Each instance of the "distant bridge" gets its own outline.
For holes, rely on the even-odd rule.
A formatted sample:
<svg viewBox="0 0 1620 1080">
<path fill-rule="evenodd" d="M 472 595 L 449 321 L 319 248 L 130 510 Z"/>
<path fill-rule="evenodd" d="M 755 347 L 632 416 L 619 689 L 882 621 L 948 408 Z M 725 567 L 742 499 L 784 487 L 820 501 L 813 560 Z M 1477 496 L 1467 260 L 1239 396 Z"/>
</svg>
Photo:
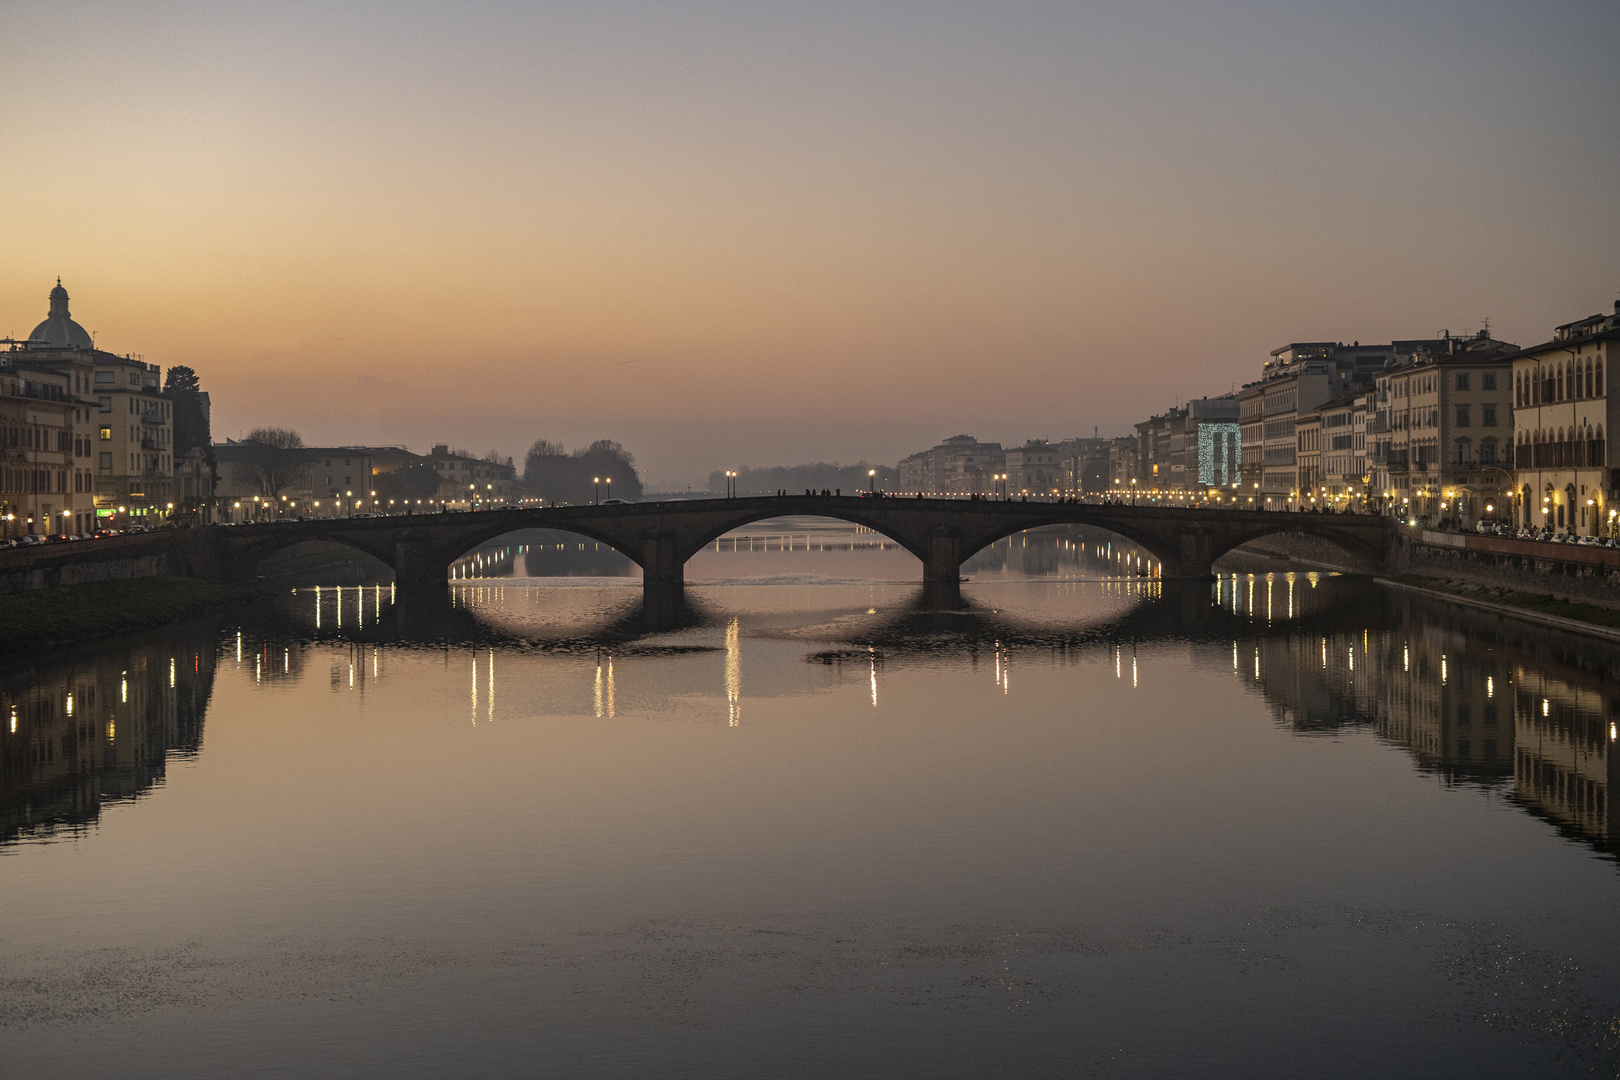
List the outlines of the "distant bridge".
<svg viewBox="0 0 1620 1080">
<path fill-rule="evenodd" d="M 1086 525 L 1110 531 L 1142 547 L 1159 563 L 1164 578 L 1198 578 L 1211 575 L 1214 561 L 1237 546 L 1274 533 L 1305 533 L 1325 539 L 1353 554 L 1382 563 L 1385 543 L 1384 519 L 1374 516 L 1112 504 L 806 495 L 791 495 L 532 508 L 347 519 L 323 519 L 162 531 L 94 541 L 0 552 L 0 577 L 55 572 L 61 581 L 95 579 L 95 560 L 163 558 L 166 572 L 229 582 L 253 580 L 263 559 L 306 540 L 335 542 L 365 552 L 391 567 L 400 584 L 443 583 L 456 559 L 503 534 L 528 528 L 570 531 L 611 546 L 641 566 L 648 604 L 662 607 L 683 588 L 685 562 L 725 533 L 759 520 L 787 516 L 820 516 L 855 523 L 893 540 L 922 561 L 924 590 L 940 601 L 958 597 L 961 563 L 995 541 L 1025 530 L 1053 524 Z"/>
</svg>

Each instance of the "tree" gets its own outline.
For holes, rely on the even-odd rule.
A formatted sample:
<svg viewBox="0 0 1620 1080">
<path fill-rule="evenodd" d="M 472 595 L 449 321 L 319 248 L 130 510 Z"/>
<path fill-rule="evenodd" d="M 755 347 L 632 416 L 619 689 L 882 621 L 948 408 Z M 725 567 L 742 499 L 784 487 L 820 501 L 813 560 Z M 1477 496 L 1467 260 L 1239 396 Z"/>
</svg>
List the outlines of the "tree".
<svg viewBox="0 0 1620 1080">
<path fill-rule="evenodd" d="M 526 455 L 523 475 L 525 486 L 533 493 L 551 502 L 578 503 L 589 501 L 589 490 L 582 488 L 580 482 L 581 466 L 577 460 L 569 456 L 561 443 L 540 439 L 532 445 Z"/>
<path fill-rule="evenodd" d="M 636 469 L 633 455 L 616 441 L 603 439 L 594 442 L 585 448 L 574 452 L 582 467 L 582 473 L 588 473 L 590 477 L 599 476 L 612 479 L 611 496 L 632 501 L 638 501 L 643 493 L 642 483 Z M 604 497 L 608 497 L 609 492 L 604 491 Z"/>
<path fill-rule="evenodd" d="M 526 482 L 530 480 L 530 473 L 534 470 L 541 459 L 553 457 L 567 457 L 567 452 L 562 443 L 542 439 L 538 439 L 529 449 L 526 455 L 524 470 L 524 478 Z"/>
<path fill-rule="evenodd" d="M 643 492 L 641 481 L 634 465 L 634 457 L 620 444 L 611 440 L 600 440 L 569 454 L 561 443 L 540 439 L 531 446 L 525 458 L 524 481 L 529 490 L 551 502 L 580 504 L 590 502 L 596 495 L 597 487 L 593 477 L 612 478 L 611 486 L 602 484 L 601 496 L 638 500 Z"/>
<path fill-rule="evenodd" d="M 209 463 L 214 464 L 209 417 L 203 401 L 198 378 L 194 370 L 187 366 L 179 365 L 168 368 L 163 395 L 171 399 L 173 410 L 173 457 L 181 460 L 195 447 L 201 447 Z"/>
<path fill-rule="evenodd" d="M 302 450 L 304 446 L 301 436 L 294 430 L 272 427 L 262 427 L 251 430 L 241 444 L 243 459 L 253 471 L 262 495 L 274 499 L 286 488 L 293 485 L 307 466 Z"/>
</svg>

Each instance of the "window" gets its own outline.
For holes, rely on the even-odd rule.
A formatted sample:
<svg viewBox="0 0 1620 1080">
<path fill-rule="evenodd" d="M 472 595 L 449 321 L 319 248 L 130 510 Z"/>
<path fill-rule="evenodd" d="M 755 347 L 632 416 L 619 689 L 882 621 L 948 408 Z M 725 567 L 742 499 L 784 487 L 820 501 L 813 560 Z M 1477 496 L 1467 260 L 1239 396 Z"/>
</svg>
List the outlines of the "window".
<svg viewBox="0 0 1620 1080">
<path fill-rule="evenodd" d="M 1497 443 L 1495 439 L 1486 439 L 1482 441 L 1480 448 L 1480 461 L 1485 464 L 1495 464 L 1497 459 Z"/>
<path fill-rule="evenodd" d="M 112 454 L 109 452 L 102 452 L 99 456 L 99 467 L 102 472 L 110 472 L 112 469 Z"/>
<path fill-rule="evenodd" d="M 128 383 L 132 386 L 139 386 L 139 376 L 135 372 L 128 375 Z"/>
<path fill-rule="evenodd" d="M 1470 390 L 1470 373 L 1466 372 L 1458 372 L 1455 376 L 1455 389 L 1459 391 L 1466 391 Z"/>
<path fill-rule="evenodd" d="M 1470 406 L 1465 405 L 1460 405 L 1456 407 L 1456 424 L 1460 427 L 1466 427 L 1471 426 Z"/>
<path fill-rule="evenodd" d="M 1497 406 L 1494 404 L 1484 404 L 1482 407 L 1482 426 L 1497 426 Z"/>
<path fill-rule="evenodd" d="M 104 396 L 99 398 L 99 411 L 104 413 L 111 412 L 111 398 Z"/>
<path fill-rule="evenodd" d="M 95 384 L 100 385 L 112 385 L 115 381 L 115 372 L 108 370 L 95 372 L 94 379 Z"/>
<path fill-rule="evenodd" d="M 111 440 L 112 436 L 112 430 L 110 426 L 104 426 L 99 427 L 99 436 L 102 441 Z"/>
<path fill-rule="evenodd" d="M 1497 388 L 1497 378 L 1496 373 L 1492 372 L 1482 373 L 1482 391 L 1495 391 Z"/>
</svg>

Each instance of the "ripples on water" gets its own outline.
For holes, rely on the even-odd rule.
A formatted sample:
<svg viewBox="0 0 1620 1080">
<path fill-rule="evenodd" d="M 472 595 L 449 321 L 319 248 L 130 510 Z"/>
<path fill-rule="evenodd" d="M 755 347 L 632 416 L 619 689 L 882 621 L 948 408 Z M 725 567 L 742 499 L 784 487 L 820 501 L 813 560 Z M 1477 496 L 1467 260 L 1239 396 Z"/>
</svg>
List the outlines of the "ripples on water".
<svg viewBox="0 0 1620 1080">
<path fill-rule="evenodd" d="M 811 520 L 754 524 L 688 565 L 689 618 L 679 630 L 643 634 L 634 566 L 578 537 L 522 533 L 464 559 L 443 594 L 308 581 L 232 618 L 44 659 L 0 674 L 0 1059 L 23 1076 L 731 1075 L 1609 1075 L 1618 1063 L 1614 767 L 1620 651 L 1328 574 L 1238 574 L 1191 588 L 1157 580 L 1151 560 L 1102 533 L 1053 529 L 1012 537 L 969 562 L 963 611 L 923 608 L 916 560 L 881 537 Z"/>
</svg>

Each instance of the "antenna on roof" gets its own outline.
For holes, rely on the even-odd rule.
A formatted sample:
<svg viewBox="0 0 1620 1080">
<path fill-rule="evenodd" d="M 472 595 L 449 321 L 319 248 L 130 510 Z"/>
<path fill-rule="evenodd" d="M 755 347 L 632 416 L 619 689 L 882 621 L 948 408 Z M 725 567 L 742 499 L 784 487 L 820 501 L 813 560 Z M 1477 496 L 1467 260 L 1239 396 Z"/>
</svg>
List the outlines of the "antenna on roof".
<svg viewBox="0 0 1620 1080">
<path fill-rule="evenodd" d="M 1490 320 L 1487 315 L 1483 320 L 1482 333 L 1485 338 L 1489 338 L 1490 334 Z"/>
</svg>

